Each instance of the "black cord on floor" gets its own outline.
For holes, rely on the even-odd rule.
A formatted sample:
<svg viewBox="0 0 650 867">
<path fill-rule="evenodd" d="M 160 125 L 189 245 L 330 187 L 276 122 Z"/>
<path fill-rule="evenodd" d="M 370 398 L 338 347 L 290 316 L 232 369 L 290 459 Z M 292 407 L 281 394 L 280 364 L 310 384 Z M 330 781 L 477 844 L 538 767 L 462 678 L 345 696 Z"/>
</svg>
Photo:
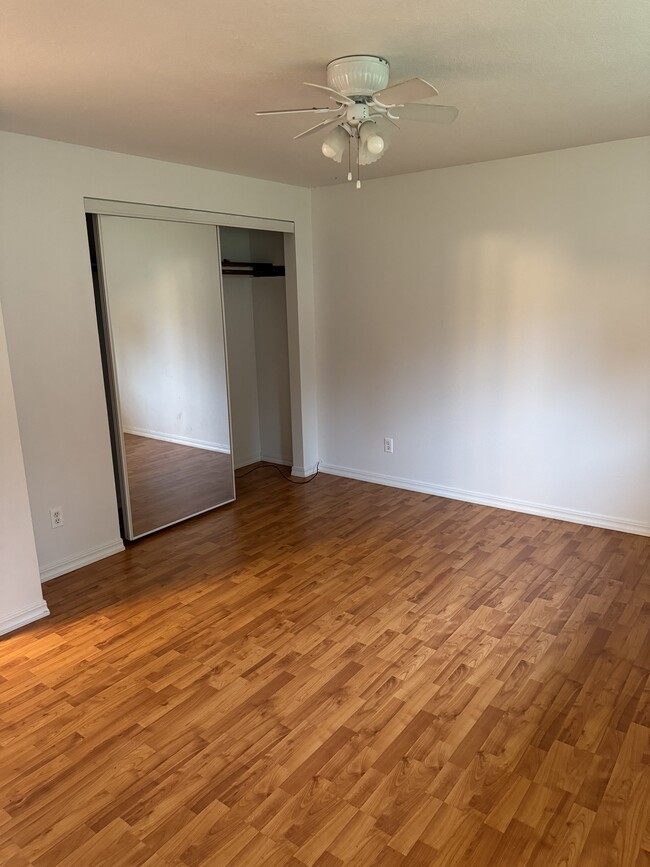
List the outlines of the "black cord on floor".
<svg viewBox="0 0 650 867">
<path fill-rule="evenodd" d="M 277 465 L 269 463 L 256 466 L 246 472 L 239 475 L 235 475 L 235 479 L 237 480 L 246 476 L 258 470 L 267 469 L 274 469 L 288 482 L 295 485 L 303 485 L 308 484 L 314 480 L 319 474 L 319 463 L 318 461 L 316 472 L 308 478 L 302 481 L 296 481 L 282 471 Z"/>
</svg>

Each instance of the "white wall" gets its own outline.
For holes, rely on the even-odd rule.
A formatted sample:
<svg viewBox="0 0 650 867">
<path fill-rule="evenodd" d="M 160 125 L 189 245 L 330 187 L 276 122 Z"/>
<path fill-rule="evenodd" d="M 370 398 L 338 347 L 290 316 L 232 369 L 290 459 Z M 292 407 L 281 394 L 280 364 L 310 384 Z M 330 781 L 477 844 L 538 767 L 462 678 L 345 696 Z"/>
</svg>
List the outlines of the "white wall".
<svg viewBox="0 0 650 867">
<path fill-rule="evenodd" d="M 221 258 L 234 262 L 251 262 L 250 237 L 250 230 L 242 228 L 222 226 L 219 230 Z"/>
<path fill-rule="evenodd" d="M 359 192 L 346 184 L 314 190 L 314 257 L 318 334 L 319 428 L 322 461 L 332 472 L 643 533 L 650 529 L 650 139 L 636 139 L 367 182 Z M 383 436 L 394 437 L 395 454 L 383 454 Z"/>
<path fill-rule="evenodd" d="M 265 263 L 271 263 L 275 265 L 282 265 L 285 263 L 284 254 L 284 239 L 282 233 L 256 230 L 249 230 L 250 261 Z"/>
<path fill-rule="evenodd" d="M 285 279 L 280 277 L 254 278 L 227 276 L 223 278 L 233 437 L 233 453 L 236 468 L 261 460 L 292 465 L 291 396 L 290 392 Z"/>
<path fill-rule="evenodd" d="M 5 335 L 2 313 L 0 308 L 0 635 L 48 614 L 48 610 L 42 595 L 27 490 Z"/>
<path fill-rule="evenodd" d="M 290 294 L 290 314 L 298 329 L 291 335 L 294 361 L 301 354 L 291 387 L 297 389 L 302 437 L 296 463 L 308 467 L 317 460 L 317 449 L 311 235 L 310 190 L 7 133 L 0 133 L 0 288 L 39 564 L 44 577 L 52 577 L 120 547 L 113 475 L 84 216 L 83 196 L 243 214 L 294 221 L 297 279 L 298 294 Z M 62 505 L 66 524 L 54 531 L 50 526 L 49 507 Z"/>
<path fill-rule="evenodd" d="M 253 312 L 253 278 L 241 275 L 235 276 L 223 275 L 224 304 L 227 338 L 227 347 L 234 467 L 238 468 L 259 461 L 261 452 L 254 323 Z M 219 227 L 221 257 L 232 262 L 251 262 L 251 231 L 241 228 Z M 260 232 L 256 234 L 276 234 Z"/>
<path fill-rule="evenodd" d="M 226 319 L 227 347 L 234 467 L 238 468 L 259 461 L 261 453 L 260 426 L 258 399 L 255 335 L 253 308 L 253 279 L 249 277 L 224 275 L 223 280 L 225 321 Z"/>
<path fill-rule="evenodd" d="M 106 282 L 122 424 L 126 432 L 230 452 L 230 439 L 217 232 L 215 226 L 110 216 L 99 217 L 103 267 Z"/>
<path fill-rule="evenodd" d="M 255 336 L 255 356 L 257 371 L 257 387 L 259 407 L 260 439 L 261 459 L 268 461 L 287 464 L 292 464 L 291 405 L 287 329 L 287 313 L 285 295 L 285 280 L 281 277 L 258 277 L 253 282 L 253 309 Z"/>
</svg>

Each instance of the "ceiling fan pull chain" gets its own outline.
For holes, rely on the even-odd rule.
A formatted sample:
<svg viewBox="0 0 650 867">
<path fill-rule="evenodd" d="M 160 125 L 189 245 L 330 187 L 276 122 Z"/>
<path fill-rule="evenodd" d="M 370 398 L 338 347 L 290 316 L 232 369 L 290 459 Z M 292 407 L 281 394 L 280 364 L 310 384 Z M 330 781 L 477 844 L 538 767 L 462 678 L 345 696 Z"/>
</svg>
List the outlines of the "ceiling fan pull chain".
<svg viewBox="0 0 650 867">
<path fill-rule="evenodd" d="M 350 181 L 353 179 L 351 167 L 352 161 L 351 153 L 352 147 L 352 139 L 349 135 L 348 142 L 348 169 L 347 180 Z"/>
<path fill-rule="evenodd" d="M 360 168 L 360 149 L 361 143 L 358 128 L 357 130 L 356 136 L 357 140 L 357 172 L 356 189 L 361 189 Z"/>
</svg>

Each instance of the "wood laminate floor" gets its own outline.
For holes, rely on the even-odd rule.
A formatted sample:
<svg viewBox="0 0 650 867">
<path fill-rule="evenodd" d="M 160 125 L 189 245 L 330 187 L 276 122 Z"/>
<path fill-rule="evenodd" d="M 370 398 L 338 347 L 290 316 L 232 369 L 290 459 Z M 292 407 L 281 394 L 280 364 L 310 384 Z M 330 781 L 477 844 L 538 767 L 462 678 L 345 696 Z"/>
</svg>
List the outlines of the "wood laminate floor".
<svg viewBox="0 0 650 867">
<path fill-rule="evenodd" d="M 126 552 L 45 585 L 51 615 L 0 643 L 0 863 L 6 865 L 275 865 L 323 867 L 417 865 L 639 867 L 649 864 L 650 766 L 650 619 L 647 539 L 324 476 L 303 487 L 289 485 L 269 470 L 239 481 L 237 502 L 129 546 Z"/>
<path fill-rule="evenodd" d="M 140 535 L 210 509 L 233 498 L 234 492 L 231 455 L 151 438 L 123 433 L 134 535 Z"/>
</svg>

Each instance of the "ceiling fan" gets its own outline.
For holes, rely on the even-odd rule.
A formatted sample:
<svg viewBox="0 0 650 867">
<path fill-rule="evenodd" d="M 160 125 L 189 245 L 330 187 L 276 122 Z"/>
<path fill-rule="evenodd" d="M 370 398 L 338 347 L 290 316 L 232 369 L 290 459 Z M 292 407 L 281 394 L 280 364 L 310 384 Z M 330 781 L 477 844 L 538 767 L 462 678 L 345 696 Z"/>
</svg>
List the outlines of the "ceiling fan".
<svg viewBox="0 0 650 867">
<path fill-rule="evenodd" d="M 348 180 L 352 180 L 352 149 L 356 146 L 357 188 L 360 188 L 359 166 L 373 163 L 383 156 L 399 119 L 435 123 L 452 123 L 459 113 L 456 107 L 421 102 L 438 95 L 437 88 L 420 78 L 412 78 L 389 86 L 390 64 L 385 58 L 369 55 L 352 55 L 335 59 L 327 65 L 327 86 L 304 82 L 309 86 L 324 92 L 334 102 L 334 106 L 256 112 L 260 116 L 310 113 L 329 115 L 326 119 L 293 137 L 297 139 L 329 130 L 321 146 L 322 154 L 340 163 L 346 151 L 348 156 Z"/>
</svg>

